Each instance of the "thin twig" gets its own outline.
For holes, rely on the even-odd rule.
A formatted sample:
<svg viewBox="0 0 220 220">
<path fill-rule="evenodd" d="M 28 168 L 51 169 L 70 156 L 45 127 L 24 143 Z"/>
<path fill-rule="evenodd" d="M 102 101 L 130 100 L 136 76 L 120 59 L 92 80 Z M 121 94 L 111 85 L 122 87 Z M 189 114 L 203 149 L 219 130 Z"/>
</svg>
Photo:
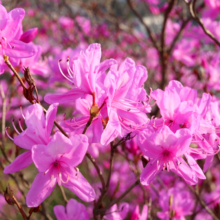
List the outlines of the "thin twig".
<svg viewBox="0 0 220 220">
<path fill-rule="evenodd" d="M 107 211 L 106 210 L 110 209 L 113 205 L 117 203 L 125 197 L 134 187 L 140 184 L 140 180 L 139 179 L 135 181 L 125 192 L 120 195 L 122 196 L 120 196 L 112 201 L 112 202 L 103 209 L 97 210 L 97 214 L 103 214 Z"/>
<path fill-rule="evenodd" d="M 27 91 L 27 88 L 24 83 L 23 81 L 17 72 L 12 65 L 9 60 L 9 57 L 5 55 L 3 55 L 4 59 L 4 61 L 6 64 L 12 71 L 15 75 L 17 79 L 18 79 L 20 83 L 24 90 L 25 88 Z"/>
<path fill-rule="evenodd" d="M 94 213 L 95 211 L 99 206 L 104 198 L 108 190 L 110 182 L 112 171 L 113 164 L 114 152 L 114 146 L 112 141 L 111 143 L 111 149 L 110 160 L 110 164 L 108 176 L 107 181 L 105 186 L 102 190 L 101 194 L 94 208 Z"/>
<path fill-rule="evenodd" d="M 167 63 L 168 59 L 166 45 L 165 46 L 166 32 L 166 27 L 170 12 L 171 12 L 173 7 L 174 7 L 176 0 L 171 0 L 164 14 L 164 19 L 162 28 L 161 37 L 161 46 L 160 55 L 161 69 L 162 77 L 160 85 L 160 89 L 164 89 L 164 88 L 166 84 L 167 78 L 166 74 L 167 70 Z"/>
<path fill-rule="evenodd" d="M 6 160 L 6 161 L 10 163 L 11 162 L 8 158 L 5 152 L 5 131 L 6 115 L 6 100 L 4 91 L 2 86 L 0 83 L 0 89 L 2 100 L 2 143 L 0 143 L 0 148 L 3 155 Z"/>
<path fill-rule="evenodd" d="M 182 33 L 184 29 L 191 19 L 192 18 L 189 18 L 183 21 L 179 31 L 178 32 L 174 38 L 168 51 L 167 52 L 169 56 L 172 52 L 174 48 Z"/>
<path fill-rule="evenodd" d="M 4 149 L 5 145 L 5 133 L 4 135 L 5 131 L 6 115 L 6 99 L 4 91 L 2 86 L 0 83 L 0 87 L 2 102 L 2 146 Z"/>
<path fill-rule="evenodd" d="M 191 191 L 197 198 L 197 199 L 199 202 L 206 210 L 215 220 L 219 220 L 219 219 L 213 212 L 206 204 L 201 198 L 199 194 L 193 189 L 193 187 L 187 184 L 188 187 Z"/>
<path fill-rule="evenodd" d="M 66 196 L 65 192 L 61 184 L 59 187 L 61 191 L 63 198 L 66 203 L 70 202 L 69 201 Z"/>
<path fill-rule="evenodd" d="M 216 38 L 204 25 L 202 21 L 198 16 L 196 12 L 195 7 L 197 0 L 193 0 L 195 1 L 191 0 L 192 1 L 188 2 L 185 0 L 186 3 L 189 8 L 190 13 L 192 17 L 196 20 L 201 27 L 205 34 L 210 38 L 220 47 L 220 43 Z"/>
<path fill-rule="evenodd" d="M 101 181 L 102 185 L 102 189 L 106 188 L 105 187 L 105 181 L 103 177 L 103 175 L 101 171 L 94 158 L 87 152 L 86 154 L 87 158 L 91 161 L 95 168 Z"/>
<path fill-rule="evenodd" d="M 127 2 L 129 6 L 132 11 L 136 16 L 139 20 L 144 26 L 149 36 L 152 43 L 157 50 L 160 51 L 160 48 L 158 44 L 157 45 L 157 41 L 156 37 L 148 26 L 144 21 L 142 17 L 137 11 L 134 7 L 132 2 L 131 0 L 127 0 Z"/>
</svg>

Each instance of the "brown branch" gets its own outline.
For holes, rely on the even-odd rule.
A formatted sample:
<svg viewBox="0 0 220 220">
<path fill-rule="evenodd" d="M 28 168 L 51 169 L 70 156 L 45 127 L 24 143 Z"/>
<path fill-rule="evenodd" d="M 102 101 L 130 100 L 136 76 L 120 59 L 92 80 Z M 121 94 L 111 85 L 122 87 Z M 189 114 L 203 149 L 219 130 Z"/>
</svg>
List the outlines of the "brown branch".
<svg viewBox="0 0 220 220">
<path fill-rule="evenodd" d="M 205 209 L 214 219 L 215 220 L 220 220 L 213 212 L 206 204 L 201 198 L 199 194 L 193 189 L 193 187 L 187 184 L 188 187 L 191 191 L 196 197 L 199 202 Z"/>
<path fill-rule="evenodd" d="M 171 0 L 164 14 L 164 19 L 162 28 L 161 37 L 161 47 L 160 56 L 162 79 L 160 84 L 160 88 L 163 89 L 165 88 L 167 78 L 166 74 L 167 68 L 167 62 L 169 58 L 168 59 L 167 52 L 165 42 L 166 35 L 165 30 L 166 32 L 166 26 L 169 16 L 169 15 L 173 8 L 175 4 L 176 0 Z"/>
<path fill-rule="evenodd" d="M 83 134 L 85 134 L 88 128 L 91 124 L 94 117 L 90 116 L 90 117 L 82 133 Z"/>
<path fill-rule="evenodd" d="M 107 181 L 105 186 L 102 190 L 101 194 L 93 210 L 93 213 L 95 213 L 97 208 L 99 208 L 99 207 L 107 192 L 109 187 L 111 177 L 113 164 L 114 152 L 115 149 L 114 148 L 113 142 L 111 142 L 111 149 L 110 160 L 110 164 L 108 176 Z"/>
<path fill-rule="evenodd" d="M 202 21 L 198 16 L 196 12 L 195 7 L 197 0 L 193 0 L 195 1 L 191 0 L 192 1 L 188 2 L 185 0 L 186 3 L 189 8 L 190 13 L 191 15 L 197 22 L 200 26 L 206 35 L 211 39 L 220 47 L 220 43 L 216 38 L 204 25 Z"/>
<path fill-rule="evenodd" d="M 179 31 L 178 32 L 174 38 L 170 47 L 167 52 L 169 56 L 171 54 L 178 40 L 179 40 L 184 29 L 191 19 L 192 18 L 189 18 L 183 21 Z"/>
<path fill-rule="evenodd" d="M 101 171 L 94 158 L 87 152 L 86 154 L 87 158 L 91 161 L 95 168 L 101 181 L 102 185 L 102 189 L 106 188 L 105 187 L 105 180 L 104 179 Z"/>
<path fill-rule="evenodd" d="M 136 186 L 140 184 L 140 180 L 139 179 L 135 181 L 125 192 L 120 195 L 122 196 L 120 196 L 112 201 L 112 202 L 103 209 L 98 210 L 97 209 L 96 214 L 103 214 L 115 204 L 117 203 L 122 199 Z"/>
<path fill-rule="evenodd" d="M 0 89 L 2 100 L 2 143 L 0 143 L 0 148 L 3 155 L 6 160 L 6 161 L 10 163 L 11 162 L 8 158 L 5 152 L 5 131 L 6 115 L 6 100 L 4 91 L 2 85 L 0 85 Z"/>
<path fill-rule="evenodd" d="M 20 205 L 16 198 L 15 197 L 12 190 L 11 189 L 9 183 L 8 186 L 7 186 L 5 191 L 4 192 L 4 196 L 6 201 L 9 205 L 13 205 L 15 204 L 18 208 L 24 220 L 28 220 L 28 219 L 23 209 Z"/>
<path fill-rule="evenodd" d="M 11 64 L 9 60 L 9 57 L 5 55 L 3 55 L 4 61 L 6 64 L 12 71 L 15 75 L 16 77 L 19 81 L 24 90 L 27 90 L 27 88 L 24 83 L 23 81 L 17 72 Z"/>
<path fill-rule="evenodd" d="M 157 50 L 160 51 L 160 48 L 158 44 L 157 45 L 157 40 L 155 35 L 154 34 L 148 26 L 144 21 L 142 17 L 137 11 L 134 7 L 132 2 L 131 0 L 127 0 L 127 2 L 129 6 L 132 11 L 136 16 L 139 20 L 144 26 L 149 36 L 152 43 Z"/>
</svg>

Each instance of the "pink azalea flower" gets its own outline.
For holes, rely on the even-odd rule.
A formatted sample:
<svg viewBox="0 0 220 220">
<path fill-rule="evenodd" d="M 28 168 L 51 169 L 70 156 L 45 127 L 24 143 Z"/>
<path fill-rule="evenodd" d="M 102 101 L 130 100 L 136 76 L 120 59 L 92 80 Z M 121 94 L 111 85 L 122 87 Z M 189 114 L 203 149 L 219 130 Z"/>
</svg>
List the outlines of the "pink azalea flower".
<svg viewBox="0 0 220 220">
<path fill-rule="evenodd" d="M 158 217 L 161 219 L 165 220 L 169 220 L 170 219 L 170 215 L 172 212 L 172 220 L 185 220 L 185 216 L 187 215 L 191 215 L 194 206 L 194 202 L 189 192 L 185 190 L 177 188 L 172 188 L 167 191 L 163 190 L 160 193 L 160 198 L 159 202 L 162 209 L 162 211 L 157 213 Z M 170 205 L 170 202 L 171 196 L 172 198 L 171 203 Z"/>
<path fill-rule="evenodd" d="M 106 145 L 113 141 L 117 137 L 123 136 L 130 132 L 134 131 L 138 127 L 148 122 L 148 118 L 144 112 L 148 112 L 150 109 L 146 99 L 147 95 L 145 89 L 144 91 L 143 85 L 147 78 L 148 77 L 146 68 L 140 65 L 135 65 L 135 63 L 132 59 L 128 58 L 119 66 L 119 70 L 116 65 L 112 66 L 105 79 L 104 84 L 105 89 L 107 98 L 106 102 L 108 114 L 108 122 L 106 127 L 103 132 L 101 139 L 101 144 Z"/>
<path fill-rule="evenodd" d="M 13 123 L 14 129 L 18 132 L 18 136 L 14 137 L 14 139 L 12 139 L 16 145 L 22 148 L 27 150 L 27 151 L 21 154 L 10 164 L 6 166 L 3 172 L 6 174 L 13 173 L 18 171 L 28 166 L 33 162 L 32 157 L 32 152 L 31 150 L 34 145 L 39 144 L 43 144 L 45 145 L 50 142 L 50 136 L 53 126 L 57 110 L 57 104 L 54 104 L 50 106 L 46 114 L 46 117 L 44 114 L 43 109 L 39 104 L 35 104 L 28 107 L 25 116 L 25 123 L 27 127 L 27 129 L 23 130 L 19 121 L 20 128 L 22 131 L 20 134 L 19 132 L 14 125 L 14 121 Z"/>
<path fill-rule="evenodd" d="M 56 132 L 52 137 L 48 144 L 41 144 L 35 145 L 32 149 L 32 156 L 34 163 L 37 168 L 39 172 L 35 178 L 27 195 L 26 200 L 28 207 L 36 207 L 42 203 L 51 193 L 58 182 L 58 185 L 62 185 L 70 190 L 83 200 L 87 202 L 93 201 L 95 198 L 95 193 L 92 187 L 79 171 L 79 170 L 76 166 L 81 163 L 85 155 L 88 148 L 88 138 L 84 135 L 74 135 L 69 139 L 59 132 Z"/>
<path fill-rule="evenodd" d="M 56 216 L 57 220 L 89 220 L 89 216 L 85 206 L 81 203 L 80 203 L 73 199 L 70 199 L 66 206 L 66 210 L 64 206 L 60 205 L 55 206 L 54 208 L 54 212 Z"/>
<path fill-rule="evenodd" d="M 12 10 L 8 13 L 3 5 L 0 5 L 0 54 L 3 55 L 3 54 L 13 58 L 25 58 L 33 56 L 36 52 L 35 48 L 31 45 L 26 43 L 19 39 L 21 34 L 22 27 L 21 23 L 24 17 L 25 13 L 24 9 L 20 8 L 17 8 Z M 3 65 L 0 61 L 0 72 L 3 72 L 4 70 L 2 66 Z M 1 61 L 4 59 L 1 56 Z"/>
<path fill-rule="evenodd" d="M 105 62 L 100 63 L 101 55 L 101 48 L 100 44 L 93 43 L 85 50 L 81 50 L 78 55 L 77 59 L 71 60 L 71 56 L 67 63 L 67 68 L 68 76 L 63 73 L 61 67 L 60 69 L 62 73 L 70 82 L 74 84 L 75 88 L 74 88 L 67 92 L 63 94 L 47 94 L 44 99 L 48 103 L 55 103 L 57 102 L 61 104 L 66 103 L 75 102 L 76 99 L 80 98 L 84 98 L 88 95 L 95 96 L 95 103 L 98 103 L 102 95 L 101 91 L 102 91 L 100 84 L 101 78 L 105 75 L 105 71 L 112 65 L 116 63 L 116 61 L 112 59 L 103 61 Z M 70 68 L 71 62 L 72 64 Z"/>
<path fill-rule="evenodd" d="M 140 180 L 143 185 L 148 185 L 152 181 L 155 176 L 163 170 L 171 171 L 182 177 L 187 183 L 192 185 L 197 184 L 198 178 L 194 170 L 190 168 L 181 156 L 185 154 L 189 148 L 190 142 L 191 144 L 192 138 L 189 129 L 184 129 L 178 130 L 175 134 L 165 125 L 159 129 L 155 132 L 151 129 L 147 129 L 140 134 L 138 138 L 140 147 L 144 155 L 149 157 L 151 160 L 146 166 L 140 176 Z M 198 172 L 202 174 L 201 168 Z M 205 178 L 204 173 L 202 178 Z"/>
</svg>

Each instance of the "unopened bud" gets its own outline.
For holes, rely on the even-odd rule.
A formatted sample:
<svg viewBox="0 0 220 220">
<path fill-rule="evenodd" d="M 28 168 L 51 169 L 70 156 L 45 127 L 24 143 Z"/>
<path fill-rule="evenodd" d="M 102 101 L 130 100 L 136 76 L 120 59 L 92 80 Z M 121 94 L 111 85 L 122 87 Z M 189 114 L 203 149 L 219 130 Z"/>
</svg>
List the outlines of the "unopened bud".
<svg viewBox="0 0 220 220">
<path fill-rule="evenodd" d="M 35 82 L 32 76 L 28 67 L 26 68 L 24 67 L 23 71 L 24 69 L 24 75 L 25 79 L 29 85 L 34 85 L 35 83 Z"/>
<path fill-rule="evenodd" d="M 4 195 L 6 202 L 10 205 L 14 205 L 16 203 L 14 199 L 13 191 L 10 189 L 10 185 L 8 183 L 8 187 L 7 185 L 5 192 L 4 190 Z"/>
<path fill-rule="evenodd" d="M 41 205 L 39 205 L 39 206 L 31 208 L 29 211 L 29 215 L 30 214 L 33 212 L 37 213 L 38 212 L 40 211 Z"/>
<path fill-rule="evenodd" d="M 92 118 L 93 116 L 93 118 L 98 116 L 99 112 L 99 108 L 96 104 L 95 106 L 92 106 L 90 110 L 90 114 Z"/>
</svg>

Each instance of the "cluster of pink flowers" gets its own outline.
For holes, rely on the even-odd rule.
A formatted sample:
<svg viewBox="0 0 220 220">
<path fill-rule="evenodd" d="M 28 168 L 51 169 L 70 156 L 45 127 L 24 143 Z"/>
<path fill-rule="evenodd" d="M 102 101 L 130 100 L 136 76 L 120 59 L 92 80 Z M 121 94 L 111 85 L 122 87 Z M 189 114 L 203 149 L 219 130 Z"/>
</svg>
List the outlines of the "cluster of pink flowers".
<svg viewBox="0 0 220 220">
<path fill-rule="evenodd" d="M 219 81 L 219 54 L 214 44 L 207 53 L 199 48 L 213 43 L 201 29 L 190 21 L 185 27 L 183 37 L 172 47 L 176 34 L 182 28 L 180 23 L 174 22 L 181 7 L 175 6 L 167 21 L 164 43 L 173 52 L 166 57 L 168 82 L 158 89 L 158 85 L 163 79 L 163 74 L 151 74 L 162 71 L 161 54 L 149 42 L 149 38 L 140 33 L 131 35 L 119 32 L 112 32 L 106 23 L 102 23 L 92 28 L 90 20 L 82 16 L 71 17 L 61 16 L 54 22 L 45 21 L 40 30 L 36 45 L 32 42 L 39 31 L 36 27 L 23 32 L 22 21 L 26 12 L 21 8 L 15 8 L 8 13 L 0 2 L 0 72 L 3 77 L 0 84 L 2 101 L 8 106 L 6 118 L 23 116 L 23 120 L 12 120 L 13 133 L 6 127 L 5 132 L 8 138 L 20 149 L 13 161 L 6 158 L 13 153 L 2 150 L 4 159 L 0 158 L 4 174 L 13 174 L 34 165 L 38 172 L 34 179 L 26 196 L 27 207 L 37 207 L 48 198 L 57 184 L 63 192 L 62 186 L 86 203 L 82 203 L 72 198 L 68 202 L 65 207 L 61 205 L 54 206 L 53 211 L 58 220 L 89 219 L 93 216 L 100 215 L 102 219 L 111 220 L 118 219 L 145 220 L 152 215 L 154 205 L 157 218 L 165 220 L 173 219 L 182 220 L 188 215 L 192 215 L 196 219 L 213 219 L 205 210 L 214 209 L 220 204 L 220 192 L 219 163 L 216 158 L 220 150 L 220 120 L 218 92 L 220 91 Z M 19 77 L 26 66 L 35 79 L 32 85 L 38 97 L 36 100 L 24 100 L 25 92 L 11 76 L 10 84 L 4 75 L 13 69 L 4 61 L 7 56 L 14 69 L 11 73 L 17 71 Z M 217 29 L 219 25 L 218 16 L 220 5 L 217 0 L 205 0 L 206 9 L 202 13 L 201 20 L 212 33 L 216 40 L 220 39 Z M 156 16 L 169 10 L 169 3 L 158 0 L 139 0 L 138 2 L 148 5 L 151 13 Z M 119 51 L 115 55 L 116 44 L 109 48 L 109 44 L 104 45 L 102 50 L 99 43 L 87 43 L 87 37 L 99 39 L 111 36 L 113 40 L 123 39 Z M 206 179 L 212 179 L 213 185 L 204 193 L 193 195 L 191 185 L 202 188 Z M 135 58 L 136 53 L 128 44 L 146 48 L 143 58 Z M 131 185 L 133 198 L 124 203 L 114 198 L 124 198 L 124 193 Z M 61 45 L 54 46 L 54 42 L 49 41 L 46 26 L 52 30 L 56 42 L 61 37 Z M 206 207 L 197 203 L 195 195 L 203 198 Z M 30 78 L 23 78 L 23 83 L 28 87 Z M 85 158 L 87 156 L 95 167 L 90 167 Z M 50 105 L 46 112 L 41 103 Z M 74 36 L 75 29 L 84 31 Z M 77 46 L 73 49 L 69 47 L 72 41 Z M 16 85 L 17 89 L 12 90 L 10 85 Z M 22 112 L 16 107 L 23 105 Z M 2 137 L 5 143 L 4 130 Z M 147 67 L 140 65 L 144 62 Z M 34 16 L 34 11 L 29 11 Z M 197 29 L 199 34 L 195 36 Z M 6 99 L 2 94 L 6 93 Z M 20 97 L 16 98 L 16 92 Z M 1 212 L 3 202 L 0 205 Z"/>
</svg>

